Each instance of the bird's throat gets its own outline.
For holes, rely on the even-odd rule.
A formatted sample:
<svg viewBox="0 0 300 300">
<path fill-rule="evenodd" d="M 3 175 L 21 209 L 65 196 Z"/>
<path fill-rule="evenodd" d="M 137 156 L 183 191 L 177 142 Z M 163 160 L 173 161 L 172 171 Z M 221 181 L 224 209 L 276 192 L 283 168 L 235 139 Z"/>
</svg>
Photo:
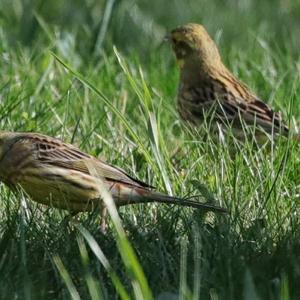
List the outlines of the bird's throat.
<svg viewBox="0 0 300 300">
<path fill-rule="evenodd" d="M 185 62 L 183 58 L 178 58 L 177 61 L 177 63 L 181 70 L 182 69 L 183 69 Z"/>
</svg>

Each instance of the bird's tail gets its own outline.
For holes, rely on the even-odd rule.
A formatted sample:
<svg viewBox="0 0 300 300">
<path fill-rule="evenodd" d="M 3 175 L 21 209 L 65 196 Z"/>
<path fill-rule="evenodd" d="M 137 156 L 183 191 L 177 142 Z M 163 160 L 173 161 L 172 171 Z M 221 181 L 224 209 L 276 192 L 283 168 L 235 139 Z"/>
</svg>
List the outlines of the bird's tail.
<svg viewBox="0 0 300 300">
<path fill-rule="evenodd" d="M 170 196 L 157 192 L 142 188 L 131 188 L 126 189 L 121 192 L 119 191 L 118 195 L 112 193 L 114 199 L 115 199 L 117 206 L 121 206 L 129 204 L 133 204 L 153 202 L 163 203 L 171 205 L 177 205 L 195 208 L 196 209 L 200 209 L 204 211 L 210 211 L 220 213 L 227 213 L 228 211 L 227 209 L 207 203 L 202 203 L 200 202 L 182 198 Z"/>
</svg>

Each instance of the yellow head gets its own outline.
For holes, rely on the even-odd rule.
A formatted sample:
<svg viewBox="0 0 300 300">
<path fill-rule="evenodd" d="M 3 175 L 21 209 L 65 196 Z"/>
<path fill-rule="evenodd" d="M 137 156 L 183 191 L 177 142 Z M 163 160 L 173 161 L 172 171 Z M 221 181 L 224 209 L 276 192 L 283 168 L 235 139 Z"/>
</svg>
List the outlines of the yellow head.
<svg viewBox="0 0 300 300">
<path fill-rule="evenodd" d="M 172 45 L 173 51 L 175 52 L 176 58 L 180 66 L 184 66 L 187 61 L 192 61 L 197 62 L 201 64 L 212 64 L 220 61 L 220 56 L 217 47 L 203 26 L 198 24 L 189 23 L 185 25 L 178 27 L 171 31 L 168 37 Z"/>
</svg>

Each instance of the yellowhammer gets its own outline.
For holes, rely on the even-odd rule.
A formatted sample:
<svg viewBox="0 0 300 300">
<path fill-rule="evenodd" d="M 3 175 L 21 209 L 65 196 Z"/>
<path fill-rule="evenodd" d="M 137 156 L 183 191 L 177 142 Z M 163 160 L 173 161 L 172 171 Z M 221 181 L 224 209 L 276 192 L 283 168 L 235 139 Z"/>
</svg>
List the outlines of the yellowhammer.
<svg viewBox="0 0 300 300">
<path fill-rule="evenodd" d="M 212 113 L 216 121 L 220 124 L 226 123 L 232 125 L 235 133 L 243 136 L 241 120 L 248 125 L 258 125 L 264 132 L 271 133 L 273 132 L 288 135 L 289 129 L 284 123 L 278 113 L 274 111 L 258 97 L 245 85 L 241 82 L 226 68 L 221 59 L 217 46 L 208 34 L 204 27 L 198 24 L 188 24 L 179 27 L 171 31 L 167 38 L 171 43 L 180 67 L 180 81 L 178 91 L 178 109 L 180 114 L 183 119 L 197 125 L 203 121 L 204 115 Z"/>
<path fill-rule="evenodd" d="M 223 208 L 195 201 L 168 196 L 152 190 L 151 186 L 129 176 L 122 170 L 97 159 L 83 152 L 71 145 L 51 137 L 35 133 L 24 133 L 0 132 L 0 180 L 12 188 L 20 186 L 34 201 L 62 209 L 66 209 L 73 213 L 90 210 L 101 204 L 101 187 L 105 186 L 112 196 L 117 206 L 147 202 L 158 202 L 192 207 L 214 212 L 227 212 Z"/>
</svg>

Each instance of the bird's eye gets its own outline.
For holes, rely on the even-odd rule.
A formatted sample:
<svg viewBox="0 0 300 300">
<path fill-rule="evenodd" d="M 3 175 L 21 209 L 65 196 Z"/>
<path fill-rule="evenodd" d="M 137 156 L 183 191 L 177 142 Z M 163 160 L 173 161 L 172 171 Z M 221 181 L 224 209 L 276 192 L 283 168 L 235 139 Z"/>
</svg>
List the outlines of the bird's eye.
<svg viewBox="0 0 300 300">
<path fill-rule="evenodd" d="M 177 40 L 173 45 L 175 53 L 178 59 L 183 59 L 185 58 L 192 53 L 192 50 L 188 43 L 187 43 L 184 41 L 179 41 Z"/>
<path fill-rule="evenodd" d="M 187 48 L 188 46 L 185 42 L 181 41 L 179 41 L 178 43 L 177 41 L 177 46 L 181 48 Z"/>
</svg>

